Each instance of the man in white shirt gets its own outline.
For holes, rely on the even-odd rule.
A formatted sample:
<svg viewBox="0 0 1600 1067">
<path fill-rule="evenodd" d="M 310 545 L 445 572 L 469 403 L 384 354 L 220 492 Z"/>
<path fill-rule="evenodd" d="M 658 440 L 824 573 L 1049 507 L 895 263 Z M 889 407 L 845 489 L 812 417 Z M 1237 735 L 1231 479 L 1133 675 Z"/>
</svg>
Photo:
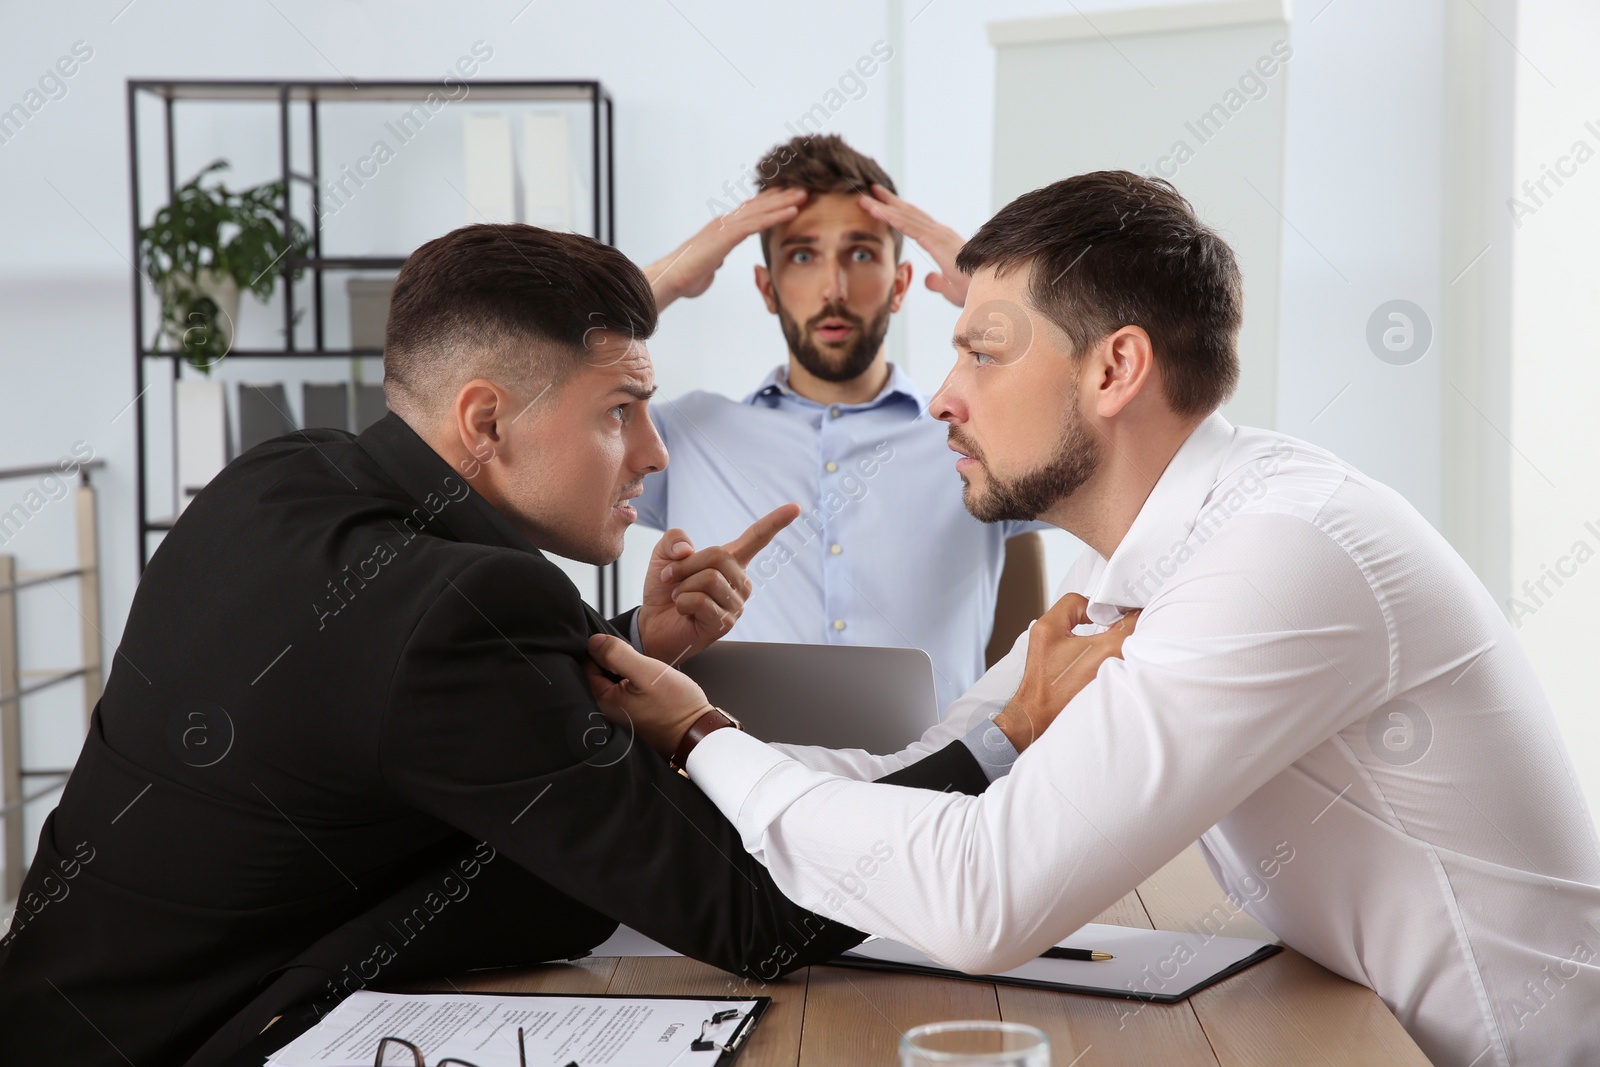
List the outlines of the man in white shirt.
<svg viewBox="0 0 1600 1067">
<path fill-rule="evenodd" d="M 1240 286 L 1233 254 L 1168 184 L 1119 171 L 1072 178 L 1018 198 L 981 229 L 957 260 L 974 278 L 956 336 L 957 362 L 930 409 L 948 425 L 969 508 L 981 519 L 1044 517 L 1090 546 L 1063 586 L 1086 599 L 1052 608 L 1096 629 L 1140 609 L 1136 633 L 1065 706 L 1032 683 L 1044 659 L 1077 655 L 1073 642 L 1023 638 L 917 746 L 892 756 L 768 746 L 726 725 L 693 684 L 612 639 L 591 642 L 591 654 L 629 681 L 595 688 L 658 751 L 674 754 L 793 900 L 863 930 L 907 942 L 949 965 L 977 973 L 1016 966 L 1089 920 L 1197 839 L 1219 883 L 1286 943 L 1335 972 L 1375 989 L 1433 1062 L 1464 1067 L 1597 1064 L 1600 1052 L 1600 845 L 1538 680 L 1500 611 L 1460 557 L 1400 496 L 1314 446 L 1272 432 L 1232 426 L 1214 412 L 1236 381 Z M 1023 754 L 982 796 L 937 795 L 860 780 L 903 765 L 997 713 L 993 741 Z M 839 894 L 837 881 L 876 846 L 889 852 L 858 895 Z"/>
</svg>

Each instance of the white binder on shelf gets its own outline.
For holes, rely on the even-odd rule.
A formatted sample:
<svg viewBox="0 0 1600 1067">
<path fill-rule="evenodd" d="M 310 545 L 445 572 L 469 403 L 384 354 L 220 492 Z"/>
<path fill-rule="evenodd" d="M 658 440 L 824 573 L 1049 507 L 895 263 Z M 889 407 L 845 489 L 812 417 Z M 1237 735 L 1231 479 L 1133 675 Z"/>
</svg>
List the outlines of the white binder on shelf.
<svg viewBox="0 0 1600 1067">
<path fill-rule="evenodd" d="M 220 379 L 209 378 L 181 378 L 175 383 L 176 427 L 177 513 L 181 513 L 195 494 L 223 469 L 228 460 L 229 426 L 224 384 Z"/>
<path fill-rule="evenodd" d="M 551 230 L 570 231 L 573 227 L 571 167 L 571 137 L 567 116 L 559 112 L 538 112 L 525 115 L 523 122 L 523 195 L 526 222 Z"/>
<path fill-rule="evenodd" d="M 470 115 L 465 124 L 465 178 L 466 216 L 468 223 L 508 223 L 518 221 L 515 202 L 514 169 L 510 122 L 505 116 L 496 114 Z"/>
</svg>

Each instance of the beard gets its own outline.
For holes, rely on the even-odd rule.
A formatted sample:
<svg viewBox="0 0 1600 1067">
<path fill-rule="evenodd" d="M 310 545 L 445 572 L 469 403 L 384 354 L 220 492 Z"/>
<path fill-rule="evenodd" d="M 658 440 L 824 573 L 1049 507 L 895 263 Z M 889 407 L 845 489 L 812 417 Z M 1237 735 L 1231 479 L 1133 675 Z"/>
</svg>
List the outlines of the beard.
<svg viewBox="0 0 1600 1067">
<path fill-rule="evenodd" d="M 1095 473 L 1101 462 L 1101 445 L 1076 408 L 1072 406 L 1067 425 L 1062 429 L 1054 454 L 1041 465 L 1010 480 L 999 478 L 988 466 L 975 444 L 960 434 L 956 426 L 949 428 L 949 439 L 982 464 L 988 475 L 988 486 L 978 492 L 964 476 L 963 501 L 970 514 L 981 522 L 1034 521 L 1073 494 Z"/>
<path fill-rule="evenodd" d="M 870 368 L 886 337 L 891 311 L 888 301 L 869 323 L 839 305 L 830 303 L 802 326 L 779 302 L 777 308 L 781 327 L 790 351 L 805 370 L 820 380 L 831 382 L 846 382 L 861 376 Z M 825 353 L 812 338 L 816 327 L 827 318 L 841 319 L 855 328 L 854 341 L 842 351 L 835 350 Z"/>
</svg>

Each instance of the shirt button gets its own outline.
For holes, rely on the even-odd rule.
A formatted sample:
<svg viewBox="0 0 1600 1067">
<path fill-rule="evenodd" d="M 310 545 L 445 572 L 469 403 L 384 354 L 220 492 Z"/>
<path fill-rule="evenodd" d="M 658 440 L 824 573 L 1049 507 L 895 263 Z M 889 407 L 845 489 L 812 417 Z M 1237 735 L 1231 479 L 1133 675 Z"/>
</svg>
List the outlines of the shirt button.
<svg viewBox="0 0 1600 1067">
<path fill-rule="evenodd" d="M 838 555 L 842 553 L 842 546 L 836 543 L 830 546 L 830 552 L 834 555 Z"/>
<path fill-rule="evenodd" d="M 847 625 L 843 619 L 833 621 L 833 627 L 835 631 L 843 631 Z"/>
<path fill-rule="evenodd" d="M 825 469 L 828 473 L 832 473 L 838 471 L 838 463 L 830 461 L 825 464 Z"/>
<path fill-rule="evenodd" d="M 837 406 L 830 407 L 830 414 L 832 418 L 838 418 L 842 415 L 841 409 Z"/>
</svg>

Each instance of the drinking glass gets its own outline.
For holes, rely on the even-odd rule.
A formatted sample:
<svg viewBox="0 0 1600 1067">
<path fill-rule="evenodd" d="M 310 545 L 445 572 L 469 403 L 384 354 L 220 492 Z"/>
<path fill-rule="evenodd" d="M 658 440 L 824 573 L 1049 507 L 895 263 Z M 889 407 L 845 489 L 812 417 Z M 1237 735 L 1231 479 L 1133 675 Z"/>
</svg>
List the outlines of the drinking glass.
<svg viewBox="0 0 1600 1067">
<path fill-rule="evenodd" d="M 941 1022 L 916 1027 L 903 1034 L 900 1043 L 900 1067 L 1051 1067 L 1050 1047 L 1047 1035 L 1033 1027 L 1014 1023 L 974 1020 Z"/>
</svg>

